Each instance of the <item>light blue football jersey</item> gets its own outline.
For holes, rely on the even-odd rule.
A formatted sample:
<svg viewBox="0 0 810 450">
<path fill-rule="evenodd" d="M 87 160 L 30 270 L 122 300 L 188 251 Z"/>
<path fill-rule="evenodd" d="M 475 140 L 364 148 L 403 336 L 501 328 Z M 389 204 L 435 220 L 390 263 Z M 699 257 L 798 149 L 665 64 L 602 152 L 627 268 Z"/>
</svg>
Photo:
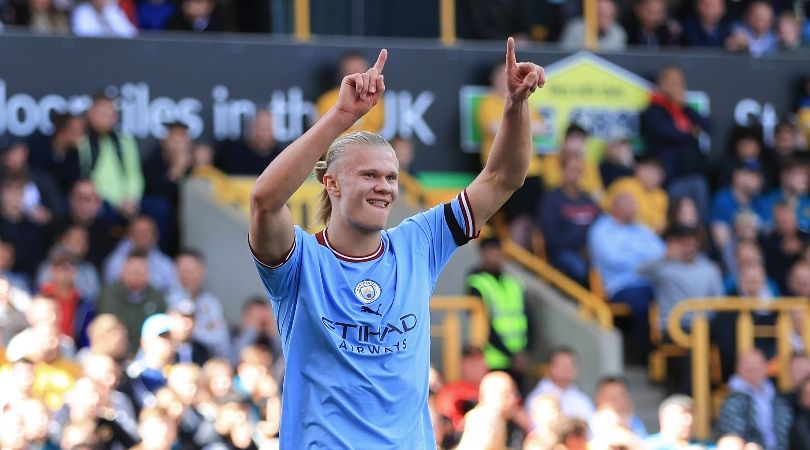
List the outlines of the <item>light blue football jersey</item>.
<svg viewBox="0 0 810 450">
<path fill-rule="evenodd" d="M 427 403 L 430 354 L 430 327 L 429 300 L 440 272 L 458 247 L 476 235 L 475 223 L 465 191 L 447 205 L 440 205 L 405 220 L 397 227 L 381 232 L 381 245 L 375 254 L 360 258 L 342 255 L 330 247 L 327 230 L 311 235 L 296 226 L 294 245 L 285 262 L 273 268 L 256 261 L 256 265 L 271 302 L 281 337 L 286 366 L 282 398 L 281 449 L 383 449 L 434 450 L 436 446 Z M 457 222 L 448 225 L 446 217 Z"/>
</svg>

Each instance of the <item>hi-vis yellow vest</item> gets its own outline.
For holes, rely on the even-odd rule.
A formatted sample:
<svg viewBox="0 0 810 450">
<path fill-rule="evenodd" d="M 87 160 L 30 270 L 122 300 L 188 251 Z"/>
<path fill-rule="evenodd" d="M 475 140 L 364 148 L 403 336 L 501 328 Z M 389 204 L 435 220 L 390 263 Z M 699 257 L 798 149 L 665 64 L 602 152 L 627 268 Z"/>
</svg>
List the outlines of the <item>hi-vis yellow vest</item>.
<svg viewBox="0 0 810 450">
<path fill-rule="evenodd" d="M 528 343 L 528 320 L 525 313 L 522 284 L 515 278 L 504 274 L 499 279 L 485 271 L 468 276 L 468 284 L 479 292 L 489 315 L 492 331 L 497 333 L 506 348 L 513 354 L 524 351 Z M 487 344 L 484 350 L 484 357 L 490 369 L 496 370 L 510 368 L 510 356 L 490 344 Z"/>
</svg>

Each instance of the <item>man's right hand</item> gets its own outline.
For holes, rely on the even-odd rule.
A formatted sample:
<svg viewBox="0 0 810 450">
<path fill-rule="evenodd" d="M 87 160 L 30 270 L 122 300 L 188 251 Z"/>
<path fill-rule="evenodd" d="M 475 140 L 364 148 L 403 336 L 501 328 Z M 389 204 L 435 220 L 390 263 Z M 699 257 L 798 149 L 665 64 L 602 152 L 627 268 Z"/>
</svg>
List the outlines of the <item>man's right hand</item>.
<svg viewBox="0 0 810 450">
<path fill-rule="evenodd" d="M 364 73 L 358 73 L 344 77 L 341 83 L 337 102 L 335 106 L 336 112 L 350 119 L 352 124 L 358 120 L 371 110 L 382 97 L 385 90 L 384 79 L 382 73 L 387 57 L 387 49 L 382 49 L 374 66 Z"/>
</svg>

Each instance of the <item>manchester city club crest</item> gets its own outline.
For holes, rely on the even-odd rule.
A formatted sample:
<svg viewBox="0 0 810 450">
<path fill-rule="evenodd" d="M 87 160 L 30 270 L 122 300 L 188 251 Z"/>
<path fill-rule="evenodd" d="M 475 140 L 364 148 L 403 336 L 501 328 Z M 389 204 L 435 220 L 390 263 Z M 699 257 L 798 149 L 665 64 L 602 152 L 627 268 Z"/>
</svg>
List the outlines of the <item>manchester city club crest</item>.
<svg viewBox="0 0 810 450">
<path fill-rule="evenodd" d="M 379 298 L 381 294 L 381 289 L 378 283 L 372 280 L 363 280 L 357 284 L 354 290 L 356 296 L 365 304 L 369 304 L 373 302 Z"/>
</svg>

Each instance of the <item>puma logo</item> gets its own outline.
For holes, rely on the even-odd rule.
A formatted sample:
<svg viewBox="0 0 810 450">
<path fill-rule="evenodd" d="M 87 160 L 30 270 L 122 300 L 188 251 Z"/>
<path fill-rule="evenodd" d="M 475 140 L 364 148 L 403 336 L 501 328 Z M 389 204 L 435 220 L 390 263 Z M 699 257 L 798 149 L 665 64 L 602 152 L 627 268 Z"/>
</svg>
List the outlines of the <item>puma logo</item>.
<svg viewBox="0 0 810 450">
<path fill-rule="evenodd" d="M 381 306 L 381 304 L 379 304 L 377 309 L 376 311 L 372 309 L 367 306 L 362 306 L 361 308 L 361 312 L 365 313 L 374 314 L 379 316 L 382 317 L 382 316 L 379 311 Z"/>
</svg>

